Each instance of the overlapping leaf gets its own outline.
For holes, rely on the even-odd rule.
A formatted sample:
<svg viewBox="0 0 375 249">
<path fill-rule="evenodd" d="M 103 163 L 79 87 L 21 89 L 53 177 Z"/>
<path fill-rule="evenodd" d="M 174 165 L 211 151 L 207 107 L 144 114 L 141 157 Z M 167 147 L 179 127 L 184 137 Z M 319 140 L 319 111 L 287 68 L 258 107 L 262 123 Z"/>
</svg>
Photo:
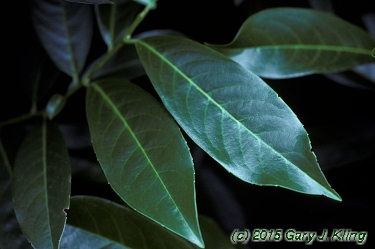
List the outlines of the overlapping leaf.
<svg viewBox="0 0 375 249">
<path fill-rule="evenodd" d="M 70 163 L 68 154 L 63 139 L 56 126 L 45 122 L 41 125 L 35 127 L 25 139 L 20 148 L 15 161 L 13 179 L 13 187 L 14 209 L 21 228 L 26 237 L 32 244 L 34 248 L 58 248 L 59 243 L 63 230 L 66 219 L 64 209 L 69 208 L 70 180 Z"/>
<path fill-rule="evenodd" d="M 60 70 L 71 76 L 76 80 L 84 66 L 91 42 L 92 32 L 93 27 L 91 5 L 71 3 L 59 0 L 34 0 L 32 3 L 32 18 L 35 29 L 44 47 L 52 60 Z"/>
<path fill-rule="evenodd" d="M 187 145 L 173 119 L 151 95 L 133 84 L 122 80 L 103 80 L 91 85 L 87 91 L 86 108 L 92 142 L 99 162 L 110 185 L 127 204 L 142 214 L 198 245 L 203 246 L 202 240 L 198 224 L 195 201 L 194 172 L 192 161 Z"/>
<path fill-rule="evenodd" d="M 264 81 L 232 60 L 209 48 L 182 37 L 162 36 L 146 38 L 138 40 L 136 45 L 140 58 L 151 81 L 166 107 L 189 136 L 203 149 L 232 173 L 243 180 L 254 184 L 280 186 L 303 193 L 314 194 L 322 194 L 340 201 L 338 194 L 330 187 L 320 169 L 315 156 L 312 152 L 308 136 L 303 126 L 291 110 Z"/>
<path fill-rule="evenodd" d="M 76 196 L 71 198 L 71 207 L 68 214 L 68 224 L 64 232 L 62 239 L 61 248 L 77 249 L 86 248 L 94 249 L 98 248 L 120 248 L 125 249 L 146 248 L 160 249 L 169 248 L 190 249 L 197 248 L 187 241 L 132 210 L 116 203 L 100 198 L 88 196 Z"/>
<path fill-rule="evenodd" d="M 294 77 L 316 73 L 331 73 L 344 70 L 362 64 L 374 62 L 374 58 L 371 57 L 371 51 L 375 46 L 375 40 L 363 30 L 333 15 L 322 12 L 307 9 L 291 8 L 276 8 L 262 11 L 248 18 L 242 26 L 233 41 L 226 45 L 209 45 L 213 48 L 228 56 L 256 74 L 268 78 L 281 78 Z"/>
</svg>

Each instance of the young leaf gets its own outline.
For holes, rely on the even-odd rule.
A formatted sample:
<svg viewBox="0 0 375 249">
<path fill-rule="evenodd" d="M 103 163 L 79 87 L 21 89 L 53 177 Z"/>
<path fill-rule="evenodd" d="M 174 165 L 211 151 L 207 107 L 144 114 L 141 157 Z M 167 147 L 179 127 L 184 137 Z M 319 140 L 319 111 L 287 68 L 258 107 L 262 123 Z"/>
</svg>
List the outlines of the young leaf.
<svg viewBox="0 0 375 249">
<path fill-rule="evenodd" d="M 331 188 L 321 171 L 314 155 L 311 151 L 310 142 L 307 133 L 295 115 L 268 85 L 257 76 L 221 54 L 207 47 L 182 37 L 162 36 L 137 40 L 136 47 L 147 74 L 166 107 L 185 131 L 196 143 L 230 172 L 245 181 L 260 185 L 281 186 L 285 188 L 308 194 L 322 194 L 339 201 L 339 195 Z"/>
<path fill-rule="evenodd" d="M 54 94 L 48 102 L 46 108 L 46 113 L 49 119 L 52 120 L 54 117 L 58 115 L 65 105 L 66 101 L 66 97 L 60 94 Z"/>
<path fill-rule="evenodd" d="M 195 199 L 194 170 L 191 156 L 185 141 L 173 119 L 168 113 L 150 94 L 133 84 L 122 80 L 103 80 L 91 85 L 87 92 L 86 105 L 87 117 L 94 149 L 100 164 L 110 185 L 120 197 L 130 206 L 140 213 L 196 244 L 202 247 L 203 243 L 198 225 Z"/>
<path fill-rule="evenodd" d="M 90 5 L 82 4 L 76 4 L 58 0 L 34 0 L 32 3 L 32 18 L 35 29 L 45 49 L 53 61 L 61 71 L 71 76 L 77 81 L 80 73 L 84 66 L 88 52 L 90 47 L 93 27 L 92 14 Z"/>
<path fill-rule="evenodd" d="M 153 222 L 143 216 L 128 208 L 110 201 L 96 197 L 86 196 L 75 196 L 71 198 L 71 207 L 68 214 L 68 224 L 62 237 L 61 248 L 77 249 L 84 248 L 96 249 L 103 248 L 124 248 L 122 249 L 145 248 L 161 249 L 168 248 L 191 249 L 196 248 L 187 241 Z"/>
<path fill-rule="evenodd" d="M 32 244 L 34 248 L 58 248 L 60 239 L 62 234 L 66 219 L 64 209 L 69 208 L 70 180 L 70 165 L 69 156 L 62 137 L 57 127 L 51 123 L 44 121 L 42 125 L 35 127 L 25 139 L 20 148 L 15 160 L 13 179 L 13 187 L 14 209 L 21 228 L 26 237 Z"/>
<path fill-rule="evenodd" d="M 248 18 L 242 26 L 233 41 L 226 45 L 208 45 L 211 47 L 228 56 L 259 76 L 269 78 L 281 78 L 296 77 L 316 73 L 332 73 L 348 69 L 357 65 L 375 62 L 370 53 L 375 44 L 375 40 L 363 30 L 331 14 L 308 9 L 290 8 L 276 8 L 262 11 Z"/>
<path fill-rule="evenodd" d="M 127 29 L 130 26 L 138 12 L 142 9 L 142 6 L 130 0 L 114 0 L 114 4 L 110 5 L 99 5 L 95 7 L 96 12 L 96 16 L 99 26 L 100 31 L 103 39 L 109 48 L 112 48 L 115 42 L 121 40 Z"/>
</svg>

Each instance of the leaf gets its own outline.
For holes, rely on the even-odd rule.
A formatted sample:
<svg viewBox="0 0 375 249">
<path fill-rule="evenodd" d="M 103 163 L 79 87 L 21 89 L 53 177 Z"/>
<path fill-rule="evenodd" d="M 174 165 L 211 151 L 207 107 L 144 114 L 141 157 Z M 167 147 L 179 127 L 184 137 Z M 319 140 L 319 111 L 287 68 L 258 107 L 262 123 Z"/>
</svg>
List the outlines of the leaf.
<svg viewBox="0 0 375 249">
<path fill-rule="evenodd" d="M 32 244 L 34 248 L 58 248 L 60 238 L 62 234 L 66 219 L 64 209 L 69 208 L 70 180 L 70 167 L 69 156 L 62 137 L 57 127 L 51 123 L 44 121 L 42 125 L 35 127 L 25 139 L 20 148 L 15 160 L 13 180 L 13 187 L 14 209 L 21 228 L 26 237 Z"/>
<path fill-rule="evenodd" d="M 1 139 L 0 140 L 0 204 L 0 249 L 20 249 L 31 248 L 31 246 L 28 242 L 25 237 L 22 233 L 15 215 L 13 207 L 12 194 L 12 186 L 10 174 L 12 174 L 10 164 L 7 156 L 4 149 Z"/>
<path fill-rule="evenodd" d="M 98 248 L 150 248 L 157 249 L 172 248 L 191 249 L 196 248 L 192 244 L 153 222 L 143 216 L 128 208 L 108 200 L 89 196 L 75 196 L 71 198 L 71 207 L 68 214 L 68 224 L 64 232 L 62 239 L 61 248 L 77 249 L 86 248 L 94 249 Z"/>
<path fill-rule="evenodd" d="M 76 3 L 94 4 L 96 5 L 99 4 L 113 4 L 114 1 L 117 1 L 115 0 L 64 0 L 66 1 Z"/>
<path fill-rule="evenodd" d="M 105 77 L 110 78 L 108 77 L 115 78 L 115 77 L 129 80 L 136 78 L 145 74 L 143 67 L 139 59 L 136 51 L 134 45 L 124 45 L 109 61 L 92 76 L 93 79 L 97 79 Z M 90 65 L 89 70 L 100 62 L 104 56 L 100 57 Z"/>
<path fill-rule="evenodd" d="M 163 226 L 202 247 L 203 243 L 198 224 L 195 200 L 194 171 L 192 160 L 186 142 L 174 121 L 165 109 L 149 94 L 137 86 L 123 80 L 101 80 L 91 85 L 87 91 L 86 108 L 92 143 L 98 159 L 109 183 L 116 193 L 132 208 Z"/>
<path fill-rule="evenodd" d="M 142 6 L 132 1 L 128 0 L 114 0 L 114 4 L 110 5 L 99 5 L 95 7 L 96 13 L 96 18 L 98 22 L 99 26 L 100 32 L 105 42 L 110 49 L 113 47 L 116 42 L 120 42 L 125 33 L 127 29 L 131 24 L 141 9 Z"/>
<path fill-rule="evenodd" d="M 71 76 L 77 81 L 79 75 L 85 64 L 90 46 L 93 29 L 93 23 L 92 19 L 91 6 L 83 4 L 76 4 L 58 0 L 34 0 L 32 3 L 32 18 L 35 29 L 42 44 L 53 61 L 61 71 Z"/>
<path fill-rule="evenodd" d="M 205 249 L 232 249 L 239 248 L 234 245 L 230 243 L 230 236 L 225 234 L 222 230 L 220 226 L 212 219 L 204 216 L 200 216 L 199 218 L 200 226 L 201 224 L 202 234 L 206 245 Z"/>
<path fill-rule="evenodd" d="M 307 9 L 291 8 L 276 8 L 262 11 L 248 18 L 244 23 L 231 43 L 224 45 L 208 45 L 229 57 L 259 76 L 269 78 L 282 78 L 297 77 L 309 74 L 320 73 L 332 73 L 345 70 L 361 64 L 375 62 L 371 55 L 371 50 L 375 46 L 375 42 L 370 35 L 361 29 L 331 14 Z"/>
<path fill-rule="evenodd" d="M 186 133 L 204 150 L 230 172 L 246 182 L 261 185 L 279 186 L 307 194 L 322 194 L 337 200 L 341 200 L 337 193 L 330 187 L 320 169 L 315 156 L 311 151 L 310 142 L 307 133 L 295 115 L 268 85 L 257 76 L 221 54 L 207 47 L 182 37 L 162 36 L 142 39 L 137 41 L 136 47 L 147 74 L 166 107 Z"/>
</svg>

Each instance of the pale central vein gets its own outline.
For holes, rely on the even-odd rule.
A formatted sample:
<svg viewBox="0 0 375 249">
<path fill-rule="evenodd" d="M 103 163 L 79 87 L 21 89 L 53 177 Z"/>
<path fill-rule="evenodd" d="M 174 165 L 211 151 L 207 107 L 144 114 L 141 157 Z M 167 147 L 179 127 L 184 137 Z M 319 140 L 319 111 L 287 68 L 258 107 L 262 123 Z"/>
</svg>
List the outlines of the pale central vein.
<svg viewBox="0 0 375 249">
<path fill-rule="evenodd" d="M 48 231 L 51 237 L 51 242 L 53 246 L 53 240 L 52 236 L 50 216 L 49 207 L 48 187 L 47 170 L 47 144 L 46 146 L 47 140 L 47 133 L 46 120 L 44 120 L 42 126 L 42 154 L 43 174 L 43 178 L 44 192 L 46 204 L 46 208 L 48 227 Z"/>
</svg>

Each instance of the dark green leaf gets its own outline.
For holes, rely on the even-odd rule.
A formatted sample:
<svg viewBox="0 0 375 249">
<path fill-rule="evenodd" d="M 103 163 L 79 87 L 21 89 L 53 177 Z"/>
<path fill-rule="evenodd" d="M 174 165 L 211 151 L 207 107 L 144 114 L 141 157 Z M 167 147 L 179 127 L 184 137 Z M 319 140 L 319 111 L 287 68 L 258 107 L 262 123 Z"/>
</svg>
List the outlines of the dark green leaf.
<svg viewBox="0 0 375 249">
<path fill-rule="evenodd" d="M 114 4 L 112 3 L 116 0 L 64 0 L 66 1 L 76 3 L 94 4 L 96 5 L 97 4 Z"/>
<path fill-rule="evenodd" d="M 92 78 L 95 79 L 106 77 L 126 79 L 129 80 L 141 76 L 145 74 L 145 72 L 136 52 L 134 45 L 125 45 L 101 68 L 94 74 Z M 92 63 L 91 68 L 100 62 L 103 56 Z"/>
<path fill-rule="evenodd" d="M 0 205 L 0 249 L 20 249 L 31 248 L 31 246 L 26 239 L 22 232 L 20 228 L 13 209 L 11 175 L 12 173 L 10 164 L 8 158 L 6 154 L 1 140 L 0 141 Z"/>
<path fill-rule="evenodd" d="M 195 201 L 194 170 L 189 150 L 183 137 L 173 119 L 152 96 L 134 84 L 121 80 L 103 80 L 91 85 L 87 92 L 86 106 L 88 122 L 93 146 L 100 164 L 111 186 L 120 197 L 130 206 L 142 214 L 198 245 L 203 246 L 197 218 Z"/>
<path fill-rule="evenodd" d="M 182 37 L 163 36 L 165 37 L 152 37 L 138 40 L 136 45 L 140 58 L 151 81 L 166 107 L 185 131 L 196 143 L 230 172 L 245 181 L 256 184 L 278 186 L 308 194 L 322 194 L 337 200 L 341 199 L 335 191 L 329 185 L 321 171 L 314 155 L 311 151 L 310 142 L 307 133 L 296 116 L 268 85 L 257 76 L 221 54 L 207 47 Z"/>
<path fill-rule="evenodd" d="M 199 217 L 200 226 L 201 224 L 202 234 L 206 245 L 205 249 L 233 249 L 238 248 L 230 242 L 230 236 L 225 234 L 222 230 L 220 226 L 213 220 L 210 218 L 202 216 Z"/>
<path fill-rule="evenodd" d="M 110 201 L 96 197 L 84 196 L 76 196 L 71 198 L 71 207 L 68 214 L 68 224 L 62 237 L 61 248 L 78 249 L 84 248 L 97 249 L 102 248 L 141 249 L 145 248 L 160 249 L 170 248 L 187 249 L 197 248 L 187 241 L 128 208 Z"/>
<path fill-rule="evenodd" d="M 32 3 L 32 17 L 35 29 L 44 47 L 54 63 L 58 66 L 59 69 L 77 80 L 80 73 L 84 66 L 91 42 L 93 24 L 91 6 L 83 4 L 76 4 L 58 0 L 34 0 Z"/>
<path fill-rule="evenodd" d="M 226 45 L 209 45 L 213 48 L 228 56 L 259 76 L 270 78 L 281 78 L 296 77 L 316 73 L 332 73 L 348 69 L 357 65 L 375 62 L 370 53 L 375 45 L 375 40 L 363 30 L 331 14 L 307 9 L 289 8 L 277 8 L 262 11 L 248 18 L 242 26 L 234 40 Z"/>
<path fill-rule="evenodd" d="M 15 160 L 13 179 L 13 187 L 14 209 L 22 231 L 35 248 L 58 248 L 60 238 L 62 234 L 66 218 L 64 209 L 69 208 L 70 180 L 70 165 L 69 156 L 62 137 L 56 125 L 45 122 L 41 125 L 36 126 L 25 139 L 20 148 Z"/>
<path fill-rule="evenodd" d="M 130 0 L 114 0 L 114 4 L 110 5 L 100 5 L 96 6 L 96 16 L 99 26 L 100 31 L 104 41 L 110 49 L 113 47 L 116 42 L 121 41 L 127 29 L 131 24 L 138 13 L 142 8 L 142 6 Z"/>
</svg>

